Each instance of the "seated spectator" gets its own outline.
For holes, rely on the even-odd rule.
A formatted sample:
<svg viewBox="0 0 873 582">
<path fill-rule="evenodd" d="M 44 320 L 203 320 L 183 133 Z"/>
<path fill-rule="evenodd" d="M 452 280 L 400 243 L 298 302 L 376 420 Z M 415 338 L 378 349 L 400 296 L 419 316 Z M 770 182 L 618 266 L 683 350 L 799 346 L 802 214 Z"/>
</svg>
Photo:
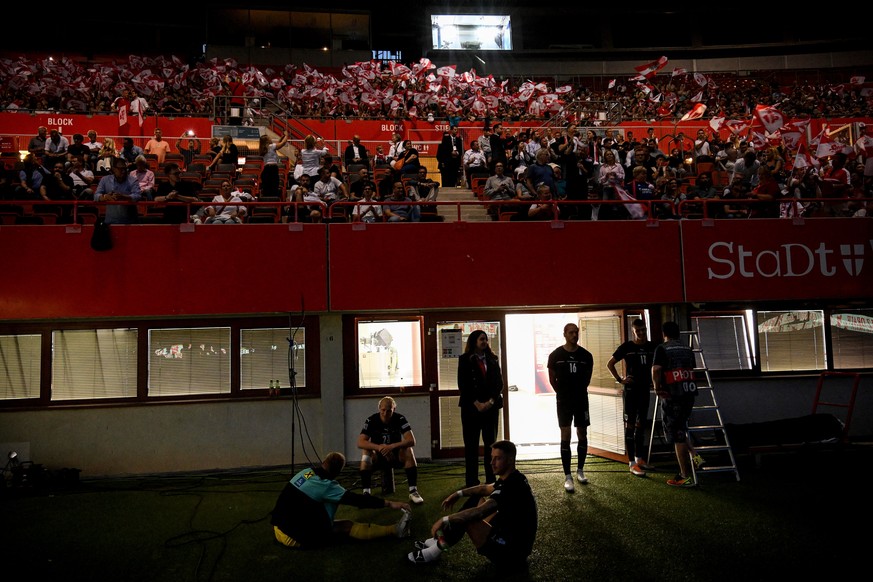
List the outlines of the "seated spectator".
<svg viewBox="0 0 873 582">
<path fill-rule="evenodd" d="M 73 196 L 78 199 L 86 195 L 90 200 L 92 192 L 88 189 L 95 182 L 94 174 L 85 165 L 84 160 L 87 156 L 77 156 L 73 158 L 71 166 L 68 171 L 73 183 Z"/>
<path fill-rule="evenodd" d="M 371 183 L 364 183 L 361 192 L 361 196 L 354 207 L 352 212 L 353 220 L 368 223 L 378 222 L 382 221 L 382 208 L 380 204 L 375 204 L 373 198 L 375 186 Z"/>
<path fill-rule="evenodd" d="M 484 193 L 486 197 L 492 200 L 509 200 L 516 197 L 516 192 L 515 183 L 513 179 L 505 174 L 505 166 L 502 162 L 495 164 L 495 174 L 489 177 L 486 181 L 484 189 Z"/>
<path fill-rule="evenodd" d="M 19 184 L 15 189 L 15 198 L 21 200 L 37 200 L 41 198 L 41 188 L 44 178 L 49 175 L 49 172 L 39 164 L 34 154 L 28 153 L 25 157 L 22 164 L 22 168 L 19 172 Z"/>
<path fill-rule="evenodd" d="M 66 164 L 68 167 L 72 166 L 73 160 L 77 157 L 85 159 L 89 157 L 90 149 L 84 143 L 84 136 L 78 132 L 73 135 L 73 144 L 70 145 L 67 151 L 67 157 Z"/>
<path fill-rule="evenodd" d="M 323 202 L 329 206 L 335 202 L 341 200 L 347 200 L 349 197 L 346 185 L 338 178 L 332 175 L 330 168 L 326 166 L 322 166 L 319 171 L 319 180 L 313 184 L 313 193 Z"/>
<path fill-rule="evenodd" d="M 140 185 L 140 188 L 143 198 L 150 201 L 154 199 L 156 186 L 155 175 L 153 171 L 149 169 L 148 161 L 143 154 L 135 158 L 135 165 L 131 175 L 136 178 Z"/>
<path fill-rule="evenodd" d="M 138 146 L 136 146 L 133 139 L 129 137 L 123 139 L 123 146 L 119 154 L 128 164 L 132 165 L 136 163 L 136 159 L 140 156 L 144 156 L 145 153 L 143 149 Z"/>
<path fill-rule="evenodd" d="M 555 207 L 551 202 L 552 198 L 552 192 L 548 185 L 541 183 L 537 186 L 537 199 L 529 208 L 527 214 L 528 220 L 551 220 L 555 219 Z"/>
<path fill-rule="evenodd" d="M 105 224 L 133 224 L 138 222 L 139 217 L 136 205 L 130 202 L 140 202 L 141 194 L 138 181 L 128 173 L 128 164 L 123 158 L 117 157 L 111 163 L 112 173 L 101 178 L 94 195 L 94 200 L 100 202 L 119 203 L 123 202 L 128 204 L 108 204 L 105 213 Z"/>
<path fill-rule="evenodd" d="M 187 222 L 189 215 L 194 208 L 187 205 L 199 201 L 196 190 L 196 185 L 192 182 L 181 180 L 181 167 L 173 161 L 164 165 L 164 169 L 167 179 L 158 185 L 154 198 L 154 202 L 167 203 L 163 214 L 163 222 L 167 224 L 179 224 Z M 199 216 L 196 212 L 192 215 L 198 217 L 195 221 L 202 221 L 201 215 L 205 213 L 205 208 Z"/>
<path fill-rule="evenodd" d="M 387 201 L 391 203 L 383 207 L 383 212 L 389 222 L 420 222 L 420 212 L 418 205 L 408 204 L 413 201 L 406 196 L 404 186 L 401 181 L 395 181 L 393 185 L 391 198 Z"/>
<path fill-rule="evenodd" d="M 360 474 L 363 493 L 368 496 L 371 492 L 372 473 L 374 469 L 395 468 L 404 468 L 406 474 L 409 491 L 409 499 L 414 505 L 425 503 L 417 488 L 417 464 L 414 452 L 415 438 L 411 427 L 405 416 L 396 412 L 396 401 L 391 397 L 386 396 L 380 400 L 378 406 L 379 412 L 371 415 L 366 419 L 358 439 L 357 445 L 361 452 Z"/>
<path fill-rule="evenodd" d="M 486 157 L 482 151 L 478 140 L 471 140 L 469 149 L 465 151 L 462 159 L 462 163 L 468 187 L 472 188 L 472 178 L 475 176 L 488 176 L 489 172 Z"/>
<path fill-rule="evenodd" d="M 60 161 L 62 164 L 66 164 L 69 145 L 67 138 L 63 137 L 57 129 L 51 129 L 48 138 L 45 142 L 43 158 L 43 165 L 47 168 L 53 168 L 56 161 Z"/>
<path fill-rule="evenodd" d="M 349 188 L 349 195 L 351 200 L 358 200 L 363 198 L 363 192 L 364 188 L 369 186 L 371 189 L 371 195 L 375 195 L 376 189 L 375 183 L 370 179 L 368 169 L 366 168 L 361 168 L 357 173 L 357 179 L 351 181 Z"/>
<path fill-rule="evenodd" d="M 92 129 L 87 132 L 88 140 L 85 144 L 89 150 L 88 158 L 86 159 L 88 168 L 93 172 L 96 172 L 96 166 L 104 143 L 98 141 L 96 131 Z"/>
<path fill-rule="evenodd" d="M 220 194 L 216 194 L 212 201 L 212 205 L 206 207 L 206 224 L 240 224 L 246 215 L 247 211 L 246 207 L 237 205 L 243 201 L 240 191 L 232 191 L 232 184 L 228 181 L 224 181 L 221 186 Z"/>
<path fill-rule="evenodd" d="M 408 192 L 409 197 L 415 201 L 433 202 L 437 199 L 440 187 L 440 183 L 433 180 L 428 177 L 428 171 L 426 167 L 422 166 L 418 168 L 417 178 L 408 182 L 409 187 Z"/>
<path fill-rule="evenodd" d="M 74 194 L 73 180 L 65 170 L 63 158 L 56 157 L 50 175 L 44 177 L 39 192 L 42 199 L 48 201 L 71 201 L 75 199 Z M 71 222 L 73 206 L 69 205 L 49 206 L 45 205 L 37 210 L 58 214 L 58 224 L 67 224 Z"/>
</svg>

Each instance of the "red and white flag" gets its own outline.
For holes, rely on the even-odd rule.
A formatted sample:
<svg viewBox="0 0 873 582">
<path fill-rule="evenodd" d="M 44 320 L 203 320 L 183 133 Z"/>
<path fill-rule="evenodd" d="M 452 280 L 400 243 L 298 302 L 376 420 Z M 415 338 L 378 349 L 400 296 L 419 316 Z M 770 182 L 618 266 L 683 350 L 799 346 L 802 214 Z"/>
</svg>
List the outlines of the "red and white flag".
<svg viewBox="0 0 873 582">
<path fill-rule="evenodd" d="M 850 78 L 850 84 L 856 85 L 860 85 L 864 83 L 865 81 L 865 76 L 854 76 Z"/>
<path fill-rule="evenodd" d="M 671 76 L 673 77 L 686 74 L 688 73 L 687 69 L 676 67 L 678 68 L 674 68 L 674 69 Z"/>
<path fill-rule="evenodd" d="M 702 89 L 701 91 L 697 93 L 697 94 L 690 98 L 690 101 L 696 103 L 700 103 L 704 98 Z"/>
<path fill-rule="evenodd" d="M 707 77 L 701 73 L 694 73 L 694 79 L 697 84 L 702 87 L 706 85 L 708 81 L 707 82 Z"/>
<path fill-rule="evenodd" d="M 774 107 L 759 104 L 755 106 L 755 116 L 769 133 L 773 133 L 779 129 L 784 125 L 785 121 L 783 114 Z"/>
<path fill-rule="evenodd" d="M 646 212 L 642 205 L 638 204 L 624 204 L 625 207 L 634 219 L 640 219 L 646 217 Z M 636 199 L 622 187 L 616 184 L 615 187 L 616 192 L 621 200 L 626 201 L 636 201 Z"/>
<path fill-rule="evenodd" d="M 612 89 L 615 87 L 616 83 L 616 79 L 611 79 L 613 80 L 610 80 L 608 85 L 608 89 Z"/>
<path fill-rule="evenodd" d="M 441 67 L 437 69 L 437 75 L 441 77 L 449 78 L 453 78 L 455 75 L 456 65 L 449 65 L 447 66 Z"/>
<path fill-rule="evenodd" d="M 794 161 L 793 167 L 796 168 L 817 167 L 820 165 L 818 161 L 809 154 L 805 139 L 803 139 L 799 145 L 797 154 Z"/>
<path fill-rule="evenodd" d="M 707 106 L 702 103 L 698 103 L 680 119 L 680 122 L 697 119 L 701 118 L 704 114 L 707 108 Z"/>
<path fill-rule="evenodd" d="M 730 130 L 732 134 L 737 135 L 746 130 L 750 125 L 750 121 L 740 120 L 729 120 L 724 123 L 724 126 Z"/>
<path fill-rule="evenodd" d="M 650 78 L 656 74 L 667 65 L 669 59 L 665 56 L 661 56 L 658 60 L 645 64 L 634 67 L 636 71 L 646 78 Z"/>
<path fill-rule="evenodd" d="M 837 153 L 841 152 L 843 148 L 842 144 L 833 140 L 830 136 L 827 130 L 827 126 L 823 128 L 819 135 L 813 140 L 816 144 L 815 153 L 815 157 L 819 159 L 835 155 Z"/>
<path fill-rule="evenodd" d="M 711 119 L 709 123 L 711 129 L 715 132 L 717 132 L 724 127 L 725 121 L 725 117 L 717 117 Z"/>
</svg>

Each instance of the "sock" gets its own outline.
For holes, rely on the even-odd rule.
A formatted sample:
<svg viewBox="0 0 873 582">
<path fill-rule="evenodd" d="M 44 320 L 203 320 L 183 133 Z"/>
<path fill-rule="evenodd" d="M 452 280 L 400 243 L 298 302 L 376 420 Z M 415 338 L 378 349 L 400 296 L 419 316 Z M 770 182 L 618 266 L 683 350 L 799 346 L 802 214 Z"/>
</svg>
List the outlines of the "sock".
<svg viewBox="0 0 873 582">
<path fill-rule="evenodd" d="M 350 531 L 349 536 L 355 539 L 364 540 L 374 539 L 383 537 L 396 536 L 396 529 L 395 525 L 381 525 L 366 523 L 360 523 L 354 522 Z"/>
<path fill-rule="evenodd" d="M 360 474 L 362 486 L 364 490 L 370 490 L 372 483 L 372 470 L 361 470 Z"/>
<path fill-rule="evenodd" d="M 563 439 L 560 443 L 560 453 L 562 464 L 564 470 L 564 474 L 568 476 L 571 474 L 571 456 L 570 441 L 563 441 Z"/>
<path fill-rule="evenodd" d="M 578 470 L 583 470 L 587 455 L 587 447 L 588 449 L 587 439 L 583 440 L 585 441 L 580 441 L 577 445 L 577 454 Z"/>
<path fill-rule="evenodd" d="M 363 494 L 371 494 L 371 488 L 369 487 L 364 487 L 362 491 Z"/>
<path fill-rule="evenodd" d="M 410 491 L 417 488 L 417 466 L 416 466 L 405 469 L 405 472 Z"/>
</svg>

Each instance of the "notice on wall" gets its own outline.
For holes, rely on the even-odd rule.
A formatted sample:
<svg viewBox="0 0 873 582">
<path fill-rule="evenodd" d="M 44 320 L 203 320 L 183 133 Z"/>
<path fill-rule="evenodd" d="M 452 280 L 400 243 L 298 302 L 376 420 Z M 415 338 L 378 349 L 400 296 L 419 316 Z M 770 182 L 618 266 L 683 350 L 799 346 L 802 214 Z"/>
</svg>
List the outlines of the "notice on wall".
<svg viewBox="0 0 873 582">
<path fill-rule="evenodd" d="M 442 329 L 440 338 L 441 352 L 442 359 L 456 359 L 463 353 L 462 336 L 462 329 Z"/>
</svg>

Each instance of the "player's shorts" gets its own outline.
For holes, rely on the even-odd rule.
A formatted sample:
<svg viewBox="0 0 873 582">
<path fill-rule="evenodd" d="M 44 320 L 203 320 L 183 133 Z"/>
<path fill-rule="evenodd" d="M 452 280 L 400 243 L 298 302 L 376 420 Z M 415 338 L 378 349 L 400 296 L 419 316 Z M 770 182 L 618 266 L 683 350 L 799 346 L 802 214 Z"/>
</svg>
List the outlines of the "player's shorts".
<svg viewBox="0 0 873 582">
<path fill-rule="evenodd" d="M 667 444 L 685 443 L 687 440 L 687 425 L 694 403 L 694 397 L 671 397 L 673 398 L 662 399 L 661 403 L 664 429 Z"/>
<path fill-rule="evenodd" d="M 492 531 L 485 543 L 476 551 L 480 554 L 488 559 L 497 566 L 504 567 L 517 564 L 523 564 L 526 560 L 527 556 L 521 556 L 517 548 L 515 548 L 508 544 L 499 531 Z"/>
<path fill-rule="evenodd" d="M 588 398 L 586 393 L 585 397 L 570 401 L 559 400 L 556 402 L 557 408 L 557 414 L 559 427 L 565 427 L 570 426 L 575 419 L 575 427 L 586 427 L 590 425 L 590 419 Z"/>
</svg>

